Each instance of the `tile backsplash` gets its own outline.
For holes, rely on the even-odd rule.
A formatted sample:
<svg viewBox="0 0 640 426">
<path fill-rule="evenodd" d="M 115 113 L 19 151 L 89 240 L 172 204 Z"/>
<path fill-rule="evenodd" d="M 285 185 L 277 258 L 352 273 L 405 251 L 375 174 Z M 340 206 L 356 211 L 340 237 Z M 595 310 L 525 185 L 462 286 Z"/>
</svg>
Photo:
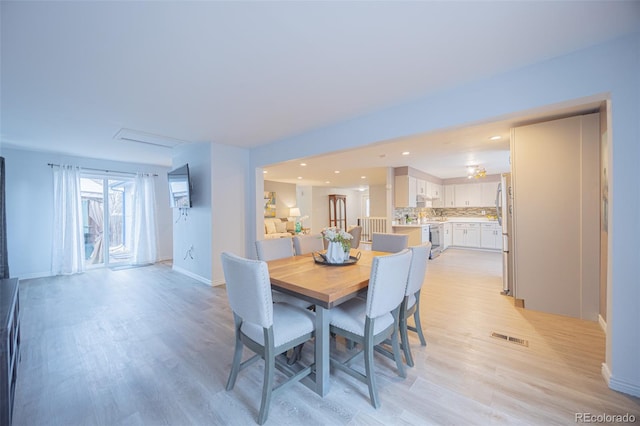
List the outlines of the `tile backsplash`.
<svg viewBox="0 0 640 426">
<path fill-rule="evenodd" d="M 396 208 L 394 212 L 394 219 L 399 219 L 408 216 L 417 218 L 422 216 L 431 217 L 437 217 L 441 216 L 448 217 L 484 217 L 488 215 L 495 215 L 496 213 L 495 208 L 489 208 L 485 207 L 479 208 L 415 208 L 410 207 L 406 208 Z"/>
</svg>

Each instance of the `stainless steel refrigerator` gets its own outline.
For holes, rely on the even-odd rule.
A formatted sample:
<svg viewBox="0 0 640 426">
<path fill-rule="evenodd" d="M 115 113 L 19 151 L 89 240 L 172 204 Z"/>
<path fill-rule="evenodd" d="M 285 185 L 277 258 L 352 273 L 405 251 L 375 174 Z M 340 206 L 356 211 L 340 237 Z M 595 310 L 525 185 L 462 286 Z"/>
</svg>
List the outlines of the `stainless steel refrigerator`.
<svg viewBox="0 0 640 426">
<path fill-rule="evenodd" d="M 501 294 L 514 296 L 514 273 L 513 268 L 514 264 L 513 223 L 513 193 L 511 179 L 511 173 L 506 173 L 501 175 L 501 181 L 497 189 L 496 202 L 496 207 L 499 224 L 502 226 L 502 244 L 503 258 L 502 262 L 503 270 L 503 289 Z"/>
</svg>

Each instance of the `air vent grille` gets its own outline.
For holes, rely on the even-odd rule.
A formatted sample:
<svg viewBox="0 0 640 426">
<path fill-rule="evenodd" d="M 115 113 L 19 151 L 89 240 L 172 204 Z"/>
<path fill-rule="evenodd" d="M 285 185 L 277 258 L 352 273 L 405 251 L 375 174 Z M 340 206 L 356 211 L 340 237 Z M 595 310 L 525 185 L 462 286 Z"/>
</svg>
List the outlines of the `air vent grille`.
<svg viewBox="0 0 640 426">
<path fill-rule="evenodd" d="M 495 332 L 491 332 L 491 337 L 507 341 L 508 342 L 520 345 L 522 346 L 529 347 L 529 343 L 528 340 L 499 333 Z"/>
<path fill-rule="evenodd" d="M 139 131 L 130 129 L 122 128 L 114 135 L 114 139 L 145 144 L 150 145 L 167 148 L 172 148 L 187 142 L 185 141 L 168 137 Z"/>
</svg>

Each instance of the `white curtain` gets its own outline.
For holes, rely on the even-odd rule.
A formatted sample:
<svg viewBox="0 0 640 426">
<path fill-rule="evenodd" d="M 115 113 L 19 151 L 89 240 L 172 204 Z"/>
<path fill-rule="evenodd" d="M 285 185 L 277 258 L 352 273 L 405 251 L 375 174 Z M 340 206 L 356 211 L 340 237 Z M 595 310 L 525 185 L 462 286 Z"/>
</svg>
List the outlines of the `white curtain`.
<svg viewBox="0 0 640 426">
<path fill-rule="evenodd" d="M 132 228 L 131 234 L 132 240 L 132 258 L 131 263 L 135 265 L 147 264 L 156 262 L 157 258 L 157 232 L 155 216 L 155 186 L 153 177 L 149 175 L 137 174 L 134 182 L 133 195 Z"/>
<path fill-rule="evenodd" d="M 95 237 L 93 250 L 90 256 L 90 264 L 100 264 L 104 262 L 104 253 L 103 249 L 104 241 L 104 215 L 103 202 L 93 199 L 88 199 L 88 207 L 89 229 Z"/>
<path fill-rule="evenodd" d="M 53 168 L 54 192 L 54 224 L 52 270 L 54 275 L 78 273 L 84 271 L 84 241 L 82 207 L 80 185 L 80 171 L 78 167 L 65 165 Z"/>
</svg>

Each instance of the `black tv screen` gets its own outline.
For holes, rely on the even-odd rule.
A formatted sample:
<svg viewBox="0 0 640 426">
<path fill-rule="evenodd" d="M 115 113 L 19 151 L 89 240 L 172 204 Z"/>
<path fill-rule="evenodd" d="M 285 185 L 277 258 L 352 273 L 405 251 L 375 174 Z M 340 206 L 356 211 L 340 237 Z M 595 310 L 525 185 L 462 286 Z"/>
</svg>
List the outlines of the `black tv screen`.
<svg viewBox="0 0 640 426">
<path fill-rule="evenodd" d="M 191 184 L 188 163 L 169 172 L 168 173 L 168 179 L 170 195 L 170 206 L 173 208 L 188 208 L 192 207 L 191 198 Z"/>
</svg>

